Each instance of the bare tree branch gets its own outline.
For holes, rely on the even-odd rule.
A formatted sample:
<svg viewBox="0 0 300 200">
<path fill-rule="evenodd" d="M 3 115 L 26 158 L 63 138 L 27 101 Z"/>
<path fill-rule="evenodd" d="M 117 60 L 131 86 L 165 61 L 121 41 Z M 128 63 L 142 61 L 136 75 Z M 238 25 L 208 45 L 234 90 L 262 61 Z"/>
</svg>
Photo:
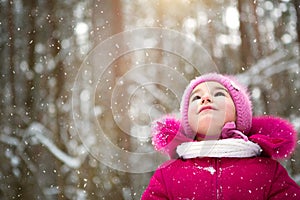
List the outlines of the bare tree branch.
<svg viewBox="0 0 300 200">
<path fill-rule="evenodd" d="M 58 159 L 65 164 L 71 168 L 79 168 L 83 162 L 87 154 L 87 152 L 81 152 L 82 154 L 78 157 L 72 157 L 60 149 L 48 138 L 44 135 L 52 135 L 51 131 L 38 122 L 34 122 L 28 127 L 26 131 L 26 135 L 32 137 L 42 144 Z"/>
</svg>

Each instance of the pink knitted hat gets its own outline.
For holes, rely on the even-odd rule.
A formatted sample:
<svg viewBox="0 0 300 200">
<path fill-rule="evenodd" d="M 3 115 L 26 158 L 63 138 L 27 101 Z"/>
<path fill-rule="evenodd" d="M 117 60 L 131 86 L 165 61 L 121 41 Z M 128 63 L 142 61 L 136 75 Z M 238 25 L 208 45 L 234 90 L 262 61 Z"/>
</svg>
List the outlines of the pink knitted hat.
<svg viewBox="0 0 300 200">
<path fill-rule="evenodd" d="M 183 129 L 186 136 L 190 138 L 194 138 L 196 134 L 191 128 L 188 122 L 188 111 L 190 96 L 194 88 L 198 85 L 204 82 L 212 81 L 217 82 L 224 86 L 228 91 L 232 98 L 235 105 L 236 111 L 236 128 L 240 131 L 247 135 L 251 129 L 252 119 L 252 105 L 250 99 L 249 94 L 246 88 L 236 81 L 233 77 L 225 75 L 214 73 L 210 73 L 198 77 L 191 81 L 189 85 L 186 88 L 183 95 L 180 108 L 182 120 L 181 123 Z"/>
</svg>

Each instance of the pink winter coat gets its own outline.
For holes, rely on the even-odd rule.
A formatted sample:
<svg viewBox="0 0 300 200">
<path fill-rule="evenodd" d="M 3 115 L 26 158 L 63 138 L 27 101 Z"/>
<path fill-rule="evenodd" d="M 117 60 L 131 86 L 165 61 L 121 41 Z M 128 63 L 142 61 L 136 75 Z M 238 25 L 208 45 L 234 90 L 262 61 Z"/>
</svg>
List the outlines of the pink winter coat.
<svg viewBox="0 0 300 200">
<path fill-rule="evenodd" d="M 287 122 L 278 118 L 263 117 L 261 118 L 254 118 L 251 132 L 248 136 L 250 140 L 260 145 L 263 150 L 261 157 L 241 158 L 211 158 L 207 157 L 187 159 L 183 159 L 179 158 L 170 160 L 161 165 L 155 172 L 151 179 L 149 184 L 142 196 L 142 200 L 171 200 L 175 199 L 196 200 L 213 200 L 217 199 L 224 200 L 272 200 L 276 199 L 287 200 L 300 200 L 300 188 L 289 176 L 285 169 L 276 159 L 280 159 L 285 158 L 291 154 L 295 147 L 296 143 L 296 133 L 291 125 Z M 181 134 L 178 137 L 178 125 L 175 120 L 160 122 L 160 126 L 164 122 L 164 129 L 168 125 L 167 131 L 160 129 L 160 133 L 159 139 L 154 138 L 154 145 L 157 149 L 162 150 L 174 158 L 176 146 L 185 141 Z M 168 146 L 171 140 L 176 142 Z M 175 124 L 177 132 L 173 130 Z M 162 138 L 166 140 L 162 142 Z"/>
</svg>

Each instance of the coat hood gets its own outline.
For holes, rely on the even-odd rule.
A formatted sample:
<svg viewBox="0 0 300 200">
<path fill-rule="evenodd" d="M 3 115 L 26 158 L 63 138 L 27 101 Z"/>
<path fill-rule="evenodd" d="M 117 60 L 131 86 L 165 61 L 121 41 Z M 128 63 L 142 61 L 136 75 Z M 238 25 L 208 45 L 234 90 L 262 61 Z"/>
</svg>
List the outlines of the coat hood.
<svg viewBox="0 0 300 200">
<path fill-rule="evenodd" d="M 288 157 L 292 154 L 296 147 L 297 133 L 292 124 L 286 120 L 278 117 L 268 116 L 257 117 L 253 118 L 252 123 L 252 127 L 249 136 L 249 140 L 250 140 L 260 145 L 263 150 L 263 155 L 271 157 L 274 159 L 283 159 Z"/>
<path fill-rule="evenodd" d="M 249 140 L 257 144 L 263 149 L 262 156 L 270 157 L 274 159 L 283 159 L 289 157 L 293 152 L 295 150 L 297 138 L 297 133 L 291 123 L 284 119 L 278 117 L 268 116 L 261 116 L 257 117 L 253 117 L 252 122 L 252 126 L 248 135 Z M 193 141 L 184 134 L 181 124 L 181 120 L 180 120 L 173 116 L 168 115 L 154 122 L 152 128 L 152 144 L 154 145 L 155 149 L 165 154 L 169 155 L 170 158 L 174 158 L 178 157 L 176 150 L 177 146 L 184 142 L 189 142 Z"/>
</svg>

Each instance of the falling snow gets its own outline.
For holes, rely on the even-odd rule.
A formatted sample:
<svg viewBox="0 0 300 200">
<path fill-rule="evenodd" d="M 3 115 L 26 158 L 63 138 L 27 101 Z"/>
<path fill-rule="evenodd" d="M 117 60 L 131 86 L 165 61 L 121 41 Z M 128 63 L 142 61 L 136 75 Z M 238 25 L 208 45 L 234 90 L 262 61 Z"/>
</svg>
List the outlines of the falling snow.
<svg viewBox="0 0 300 200">
<path fill-rule="evenodd" d="M 120 9 L 111 10 L 118 4 L 112 5 L 110 1 L 58 1 L 51 4 L 39 0 L 34 2 L 12 1 L 0 1 L 0 34 L 2 65 L 0 72 L 1 89 L 0 138 L 1 145 L 0 199 L 46 199 L 61 198 L 81 200 L 90 199 L 139 199 L 148 183 L 153 171 L 167 158 L 155 153 L 151 141 L 150 125 L 152 121 L 168 113 L 178 116 L 181 95 L 188 80 L 211 69 L 206 59 L 211 56 L 218 65 L 217 70 L 228 73 L 238 73 L 237 78 L 250 87 L 253 101 L 254 115 L 270 114 L 281 116 L 291 121 L 299 133 L 300 127 L 300 106 L 299 51 L 295 7 L 291 1 L 282 1 L 275 5 L 272 1 L 257 0 L 242 4 L 246 7 L 255 3 L 256 13 L 239 13 L 236 2 L 220 3 L 216 0 L 208 4 L 198 1 L 166 1 L 148 1 L 144 2 L 123 0 L 119 1 Z M 165 30 L 175 30 L 186 36 L 183 46 L 179 37 L 170 39 L 165 34 L 129 35 L 134 30 L 142 27 L 159 27 Z M 298 151 L 293 158 L 283 163 L 296 182 L 300 183 L 300 160 Z M 110 42 L 114 33 L 119 33 L 123 30 L 128 31 L 126 37 Z M 214 176 L 217 170 L 213 167 L 196 166 L 200 169 Z M 206 48 L 205 53 L 196 50 L 200 45 Z M 240 30 L 242 23 L 246 23 L 247 30 Z M 250 195 L 255 190 L 246 190 Z M 246 58 L 241 58 L 241 54 L 247 54 Z M 243 49 L 244 44 L 250 44 Z"/>
</svg>

